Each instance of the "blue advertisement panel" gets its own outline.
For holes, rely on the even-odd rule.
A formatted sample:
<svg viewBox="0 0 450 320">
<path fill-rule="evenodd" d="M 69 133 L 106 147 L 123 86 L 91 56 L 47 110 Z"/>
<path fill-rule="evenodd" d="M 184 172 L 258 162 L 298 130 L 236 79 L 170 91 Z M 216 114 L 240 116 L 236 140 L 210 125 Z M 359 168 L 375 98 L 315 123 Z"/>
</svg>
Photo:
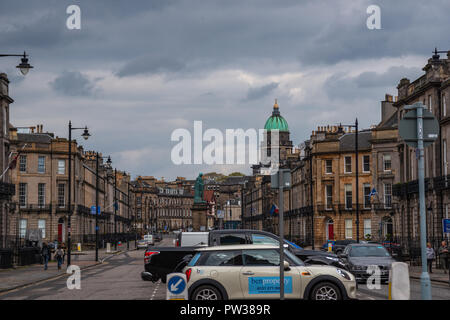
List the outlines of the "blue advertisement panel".
<svg viewBox="0 0 450 320">
<path fill-rule="evenodd" d="M 249 277 L 248 280 L 249 290 L 249 294 L 272 294 L 280 292 L 280 277 Z M 289 276 L 284 278 L 284 289 L 286 294 L 292 294 L 292 278 L 293 277 Z"/>
</svg>

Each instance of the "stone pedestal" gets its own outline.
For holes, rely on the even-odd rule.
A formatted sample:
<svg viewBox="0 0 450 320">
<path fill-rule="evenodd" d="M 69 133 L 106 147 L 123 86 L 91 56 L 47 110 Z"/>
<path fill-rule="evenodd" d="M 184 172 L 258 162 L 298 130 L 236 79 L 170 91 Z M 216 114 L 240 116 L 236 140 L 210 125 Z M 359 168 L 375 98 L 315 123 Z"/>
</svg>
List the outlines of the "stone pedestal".
<svg viewBox="0 0 450 320">
<path fill-rule="evenodd" d="M 207 231 L 207 204 L 205 203 L 195 203 L 192 207 L 192 221 L 193 231 Z"/>
</svg>

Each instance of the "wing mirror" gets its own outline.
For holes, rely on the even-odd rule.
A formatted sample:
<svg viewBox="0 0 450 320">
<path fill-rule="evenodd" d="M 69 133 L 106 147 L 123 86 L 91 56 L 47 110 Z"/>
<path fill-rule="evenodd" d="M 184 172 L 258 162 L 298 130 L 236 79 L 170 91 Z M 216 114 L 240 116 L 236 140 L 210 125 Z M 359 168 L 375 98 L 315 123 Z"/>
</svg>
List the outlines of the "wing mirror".
<svg viewBox="0 0 450 320">
<path fill-rule="evenodd" d="M 348 255 L 345 253 L 339 253 L 338 256 L 340 258 L 347 258 Z"/>
<path fill-rule="evenodd" d="M 290 266 L 288 261 L 284 261 L 284 269 L 285 271 L 289 271 L 290 270 Z"/>
</svg>

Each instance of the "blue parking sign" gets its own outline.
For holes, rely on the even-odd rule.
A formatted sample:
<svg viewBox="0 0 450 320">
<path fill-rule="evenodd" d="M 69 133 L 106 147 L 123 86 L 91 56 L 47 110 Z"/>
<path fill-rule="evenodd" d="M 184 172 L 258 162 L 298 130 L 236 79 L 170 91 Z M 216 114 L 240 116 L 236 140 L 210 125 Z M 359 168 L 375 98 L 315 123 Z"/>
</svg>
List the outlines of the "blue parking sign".
<svg viewBox="0 0 450 320">
<path fill-rule="evenodd" d="M 450 219 L 443 219 L 443 233 L 450 233 Z"/>
</svg>

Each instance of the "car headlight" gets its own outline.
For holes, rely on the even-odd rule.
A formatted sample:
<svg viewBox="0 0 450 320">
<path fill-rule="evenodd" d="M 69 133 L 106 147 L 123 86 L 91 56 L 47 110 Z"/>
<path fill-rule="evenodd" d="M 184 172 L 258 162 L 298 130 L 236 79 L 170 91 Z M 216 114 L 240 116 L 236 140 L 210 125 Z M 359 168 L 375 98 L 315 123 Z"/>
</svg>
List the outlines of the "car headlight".
<svg viewBox="0 0 450 320">
<path fill-rule="evenodd" d="M 351 278 L 349 274 L 344 271 L 340 269 L 336 269 L 338 274 L 345 278 L 345 279 L 350 280 L 351 280 Z"/>
<path fill-rule="evenodd" d="M 333 261 L 339 261 L 339 259 L 338 258 L 326 256 L 325 258 Z"/>
</svg>

